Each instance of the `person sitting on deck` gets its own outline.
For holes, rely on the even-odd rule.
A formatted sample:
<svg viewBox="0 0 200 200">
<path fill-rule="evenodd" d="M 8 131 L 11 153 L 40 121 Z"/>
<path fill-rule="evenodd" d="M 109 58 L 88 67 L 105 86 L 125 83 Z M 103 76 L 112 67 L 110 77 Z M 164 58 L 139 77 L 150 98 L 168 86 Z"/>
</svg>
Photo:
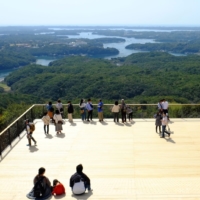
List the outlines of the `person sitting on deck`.
<svg viewBox="0 0 200 200">
<path fill-rule="evenodd" d="M 87 176 L 87 175 L 82 172 L 83 168 L 82 164 L 79 164 L 76 168 L 76 170 L 77 172 L 71 176 L 70 181 L 70 186 L 72 190 L 73 194 L 78 195 L 84 194 L 87 188 L 89 190 L 87 191 L 92 191 L 90 185 L 90 180 Z"/>
<path fill-rule="evenodd" d="M 35 176 L 34 181 L 33 180 L 34 185 L 33 189 L 25 196 L 28 196 L 26 197 L 30 199 L 41 200 L 48 199 L 51 195 L 51 188 L 52 190 L 51 184 L 48 178 L 44 176 L 45 170 L 45 168 L 41 167 L 38 171 L 38 175 Z"/>
<path fill-rule="evenodd" d="M 53 188 L 52 195 L 60 195 L 65 194 L 65 188 L 62 183 L 61 183 L 56 179 L 54 180 L 53 181 Z"/>
</svg>

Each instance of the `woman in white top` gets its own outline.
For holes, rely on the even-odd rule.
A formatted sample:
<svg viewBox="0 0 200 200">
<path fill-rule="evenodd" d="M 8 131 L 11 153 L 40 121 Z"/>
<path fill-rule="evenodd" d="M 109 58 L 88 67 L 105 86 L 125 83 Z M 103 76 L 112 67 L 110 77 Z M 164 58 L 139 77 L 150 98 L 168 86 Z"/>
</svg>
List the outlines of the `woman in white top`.
<svg viewBox="0 0 200 200">
<path fill-rule="evenodd" d="M 118 101 L 115 101 L 115 103 L 112 109 L 112 111 L 114 115 L 114 122 L 116 122 L 116 119 L 118 123 L 119 121 L 119 116 L 120 106 L 118 105 Z"/>
<path fill-rule="evenodd" d="M 79 108 L 80 106 L 80 110 L 82 121 L 84 121 L 85 120 L 86 122 L 86 103 L 85 102 L 82 98 L 80 101 Z"/>
<path fill-rule="evenodd" d="M 48 134 L 49 134 L 49 128 L 50 118 L 48 114 L 46 113 L 48 112 L 45 112 L 43 118 L 42 116 L 42 120 L 44 123 L 44 131 L 45 135 Z"/>
<path fill-rule="evenodd" d="M 53 117 L 53 118 L 55 121 L 55 130 L 57 133 L 57 134 L 61 133 L 62 129 L 63 130 L 62 126 L 63 120 L 62 122 L 62 117 L 58 110 L 57 109 Z"/>
</svg>

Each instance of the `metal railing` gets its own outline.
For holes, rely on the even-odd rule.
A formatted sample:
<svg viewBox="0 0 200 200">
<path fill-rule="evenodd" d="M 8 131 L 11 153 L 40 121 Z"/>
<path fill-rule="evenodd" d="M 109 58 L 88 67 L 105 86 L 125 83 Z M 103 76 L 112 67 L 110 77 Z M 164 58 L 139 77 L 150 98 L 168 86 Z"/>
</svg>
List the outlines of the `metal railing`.
<svg viewBox="0 0 200 200">
<path fill-rule="evenodd" d="M 20 136 L 20 135 L 23 131 L 25 128 L 25 120 L 28 119 L 31 121 L 34 121 L 34 119 L 41 119 L 43 115 L 43 114 L 46 110 L 46 104 L 37 104 L 33 105 L 28 109 L 20 116 L 0 133 L 0 155 L 2 155 L 3 150 L 5 150 L 9 145 L 11 146 L 13 140 Z M 200 104 L 170 104 L 169 115 L 173 118 L 200 118 Z M 133 118 L 152 118 L 153 116 L 157 111 L 157 104 L 128 104 L 133 110 Z M 113 104 L 104 104 L 104 118 L 112 118 L 113 116 L 111 110 L 113 106 Z M 73 104 L 74 108 L 73 118 L 80 118 L 80 111 L 79 104 Z M 93 116 L 97 118 L 97 104 L 93 104 L 94 108 L 93 109 Z M 64 110 L 64 118 L 67 118 L 67 104 L 63 104 Z"/>
</svg>

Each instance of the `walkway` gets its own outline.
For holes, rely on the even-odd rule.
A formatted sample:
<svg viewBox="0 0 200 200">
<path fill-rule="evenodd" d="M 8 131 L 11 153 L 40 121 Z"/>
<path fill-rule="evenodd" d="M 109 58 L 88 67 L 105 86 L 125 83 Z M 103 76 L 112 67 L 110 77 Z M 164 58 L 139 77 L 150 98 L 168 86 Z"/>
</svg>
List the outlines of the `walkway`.
<svg viewBox="0 0 200 200">
<path fill-rule="evenodd" d="M 74 120 L 74 125 L 67 122 L 64 126 L 63 134 L 56 137 L 53 124 L 50 127 L 50 136 L 46 137 L 43 132 L 43 124 L 40 120 L 36 120 L 36 129 L 34 136 L 38 142 L 38 146 L 26 147 L 27 140 L 24 132 L 21 136 L 21 139 L 14 142 L 11 151 L 8 147 L 0 162 L 0 200 L 26 200 L 25 194 L 32 188 L 32 181 L 38 170 L 42 166 L 46 168 L 46 175 L 52 182 L 55 177 L 65 185 L 67 191 L 66 196 L 58 199 L 101 200 L 110 200 L 155 199 L 160 200 L 164 199 L 168 200 L 187 199 L 200 199 L 200 119 L 171 119 L 175 123 L 170 124 L 170 129 L 175 132 L 169 138 L 161 139 L 156 132 L 155 134 L 154 119 L 136 119 L 135 123 L 121 124 L 115 124 L 111 119 L 107 119 L 102 124 L 96 120 L 92 123 L 84 123 L 79 120 Z M 84 167 L 84 171 L 91 179 L 93 191 L 82 196 L 73 196 L 69 187 L 69 178 L 75 171 L 75 166 L 82 163 Z M 55 200 L 55 197 L 50 198 Z"/>
</svg>

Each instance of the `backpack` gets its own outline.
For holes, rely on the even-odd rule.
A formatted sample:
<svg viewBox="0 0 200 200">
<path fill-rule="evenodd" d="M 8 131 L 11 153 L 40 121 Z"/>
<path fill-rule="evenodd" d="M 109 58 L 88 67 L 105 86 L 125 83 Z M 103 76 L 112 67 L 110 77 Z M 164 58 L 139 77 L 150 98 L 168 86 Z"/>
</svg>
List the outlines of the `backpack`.
<svg viewBox="0 0 200 200">
<path fill-rule="evenodd" d="M 31 132 L 33 132 L 35 129 L 35 124 L 33 123 L 29 123 L 30 131 Z"/>
<path fill-rule="evenodd" d="M 43 177 L 39 178 L 39 179 L 35 184 L 33 188 L 33 193 L 34 197 L 38 198 L 43 196 L 45 193 L 46 187 L 45 189 L 44 182 L 43 181 L 44 177 Z"/>
</svg>

